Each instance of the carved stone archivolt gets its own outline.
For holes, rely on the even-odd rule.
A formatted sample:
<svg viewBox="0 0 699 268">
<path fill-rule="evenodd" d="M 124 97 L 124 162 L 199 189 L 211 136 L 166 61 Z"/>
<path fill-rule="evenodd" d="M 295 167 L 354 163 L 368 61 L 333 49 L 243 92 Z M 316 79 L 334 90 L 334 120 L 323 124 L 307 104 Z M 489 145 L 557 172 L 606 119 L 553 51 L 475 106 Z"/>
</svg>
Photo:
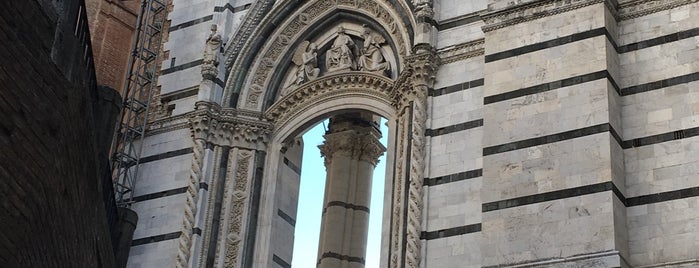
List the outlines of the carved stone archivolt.
<svg viewBox="0 0 699 268">
<path fill-rule="evenodd" d="M 345 94 L 353 94 L 360 95 L 371 98 L 390 103 L 390 95 L 394 84 L 392 80 L 384 76 L 373 73 L 361 72 L 358 71 L 328 75 L 302 85 L 285 95 L 280 99 L 265 112 L 265 117 L 269 122 L 273 122 L 277 126 L 282 125 L 302 112 L 310 108 L 321 99 L 328 99 Z"/>
<path fill-rule="evenodd" d="M 249 69 L 236 64 L 243 64 L 231 61 L 231 70 L 225 91 L 224 103 L 229 103 L 231 96 L 231 92 L 240 91 L 242 105 L 238 105 L 250 109 L 261 109 L 261 104 L 260 100 L 265 93 L 259 89 L 268 89 L 272 73 L 280 63 L 282 56 L 290 54 L 291 47 L 289 42 L 283 42 L 283 40 L 293 40 L 299 38 L 306 32 L 312 30 L 308 27 L 337 10 L 345 10 L 363 14 L 375 20 L 384 28 L 395 45 L 399 56 L 408 55 L 409 39 L 407 35 L 406 25 L 401 24 L 403 15 L 396 11 L 392 4 L 382 1 L 358 0 L 347 1 L 327 0 L 317 0 L 309 2 L 300 8 L 282 24 L 269 39 L 278 41 L 269 43 L 262 48 L 255 61 L 254 65 Z M 349 69 L 357 69 L 357 55 L 347 58 L 342 46 L 338 46 L 334 51 L 343 53 L 344 60 L 340 61 L 342 55 L 331 53 L 331 62 L 337 61 L 338 70 L 346 68 L 349 63 Z M 376 53 L 371 52 L 371 57 L 378 59 L 376 64 L 373 63 L 364 70 L 386 68 L 387 66 L 383 64 Z M 229 79 L 237 79 L 245 76 L 246 83 L 241 83 Z M 244 71 L 250 75 L 244 75 L 237 73 Z M 233 86 L 243 86 L 239 89 L 234 89 Z M 275 64 L 261 64 L 264 62 L 272 62 Z M 339 41 L 352 41 L 345 38 Z M 344 42 L 348 47 L 350 42 Z M 264 19 L 259 23 L 264 24 Z M 329 70 L 334 70 L 332 66 Z"/>
</svg>

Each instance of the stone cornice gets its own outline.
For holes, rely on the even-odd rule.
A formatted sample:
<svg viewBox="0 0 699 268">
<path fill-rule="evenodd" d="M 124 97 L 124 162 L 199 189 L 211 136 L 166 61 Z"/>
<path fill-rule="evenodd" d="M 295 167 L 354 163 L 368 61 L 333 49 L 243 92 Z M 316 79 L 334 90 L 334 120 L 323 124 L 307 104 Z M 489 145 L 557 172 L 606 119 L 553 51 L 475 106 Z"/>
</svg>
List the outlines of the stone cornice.
<svg viewBox="0 0 699 268">
<path fill-rule="evenodd" d="M 699 2 L 699 0 L 636 0 L 627 2 L 618 5 L 618 14 L 616 18 L 618 20 L 626 20 L 635 18 L 643 16 L 661 11 L 666 10 L 680 6 Z"/>
<path fill-rule="evenodd" d="M 464 43 L 463 43 L 440 49 L 436 52 L 441 60 L 441 64 L 447 64 L 455 62 L 473 57 L 480 56 L 484 54 L 484 39 L 479 39 Z"/>
<path fill-rule="evenodd" d="M 264 116 L 269 122 L 273 122 L 276 125 L 280 125 L 287 121 L 295 115 L 310 107 L 316 100 L 344 93 L 358 93 L 375 96 L 376 98 L 388 100 L 388 97 L 394 84 L 390 79 L 384 76 L 369 72 L 355 71 L 328 75 L 304 84 L 285 95 L 277 101 L 265 112 Z"/>
<path fill-rule="evenodd" d="M 482 27 L 483 32 L 488 32 L 509 26 L 544 17 L 555 15 L 598 3 L 603 3 L 605 0 L 540 0 L 511 6 L 504 9 L 491 12 L 481 15 L 486 25 Z"/>
<path fill-rule="evenodd" d="M 612 14 L 617 21 L 632 19 L 676 7 L 693 3 L 699 2 L 699 0 L 635 0 L 619 4 L 616 0 L 540 0 L 511 6 L 504 9 L 491 12 L 482 15 L 485 24 L 482 28 L 484 32 L 487 32 L 540 18 L 554 15 L 566 12 L 587 6 L 603 3 Z"/>
</svg>

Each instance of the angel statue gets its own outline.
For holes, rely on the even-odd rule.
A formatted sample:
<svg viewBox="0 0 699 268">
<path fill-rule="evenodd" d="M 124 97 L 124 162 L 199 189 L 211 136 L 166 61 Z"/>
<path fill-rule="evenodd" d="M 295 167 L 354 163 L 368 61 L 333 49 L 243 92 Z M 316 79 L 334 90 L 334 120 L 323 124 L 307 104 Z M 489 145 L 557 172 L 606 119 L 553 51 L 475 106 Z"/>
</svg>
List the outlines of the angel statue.
<svg viewBox="0 0 699 268">
<path fill-rule="evenodd" d="M 293 56 L 292 60 L 298 67 L 297 75 L 296 84 L 299 85 L 305 82 L 313 80 L 319 76 L 320 70 L 317 66 L 317 44 L 307 41 L 303 41 Z"/>
<path fill-rule="evenodd" d="M 326 53 L 326 66 L 328 71 L 345 70 L 345 69 L 354 70 L 356 69 L 356 65 L 354 61 L 354 56 L 353 49 L 355 49 L 355 44 L 351 37 L 345 34 L 345 30 L 341 25 L 337 30 L 337 36 L 334 41 L 330 49 Z"/>
<path fill-rule="evenodd" d="M 390 71 L 390 65 L 385 59 L 381 51 L 381 44 L 385 43 L 386 40 L 380 35 L 371 33 L 368 27 L 364 26 L 364 32 L 362 36 L 364 38 L 364 42 L 361 54 L 358 61 L 359 66 L 359 70 L 364 71 L 374 72 L 378 72 L 382 74 L 385 74 Z"/>
</svg>

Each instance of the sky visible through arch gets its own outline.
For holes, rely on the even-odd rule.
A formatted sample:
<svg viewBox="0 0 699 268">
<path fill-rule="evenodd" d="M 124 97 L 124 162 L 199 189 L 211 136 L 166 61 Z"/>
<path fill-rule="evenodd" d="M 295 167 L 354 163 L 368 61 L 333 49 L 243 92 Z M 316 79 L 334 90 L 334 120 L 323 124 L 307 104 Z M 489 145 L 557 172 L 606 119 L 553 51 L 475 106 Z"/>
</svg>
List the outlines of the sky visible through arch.
<svg viewBox="0 0 699 268">
<path fill-rule="evenodd" d="M 295 235 L 292 268 L 316 268 L 317 256 L 326 174 L 324 164 L 317 146 L 323 143 L 324 125 L 328 124 L 327 119 L 312 128 L 303 135 L 304 145 L 298 209 L 295 230 Z M 386 154 L 384 153 L 379 159 L 379 163 L 374 171 L 371 196 L 369 227 L 369 234 L 367 242 L 367 252 L 365 268 L 379 268 L 381 233 L 381 219 L 383 212 L 383 200 Z M 384 123 L 386 119 L 382 119 L 380 124 L 382 136 L 381 143 L 386 147 L 388 130 Z"/>
</svg>

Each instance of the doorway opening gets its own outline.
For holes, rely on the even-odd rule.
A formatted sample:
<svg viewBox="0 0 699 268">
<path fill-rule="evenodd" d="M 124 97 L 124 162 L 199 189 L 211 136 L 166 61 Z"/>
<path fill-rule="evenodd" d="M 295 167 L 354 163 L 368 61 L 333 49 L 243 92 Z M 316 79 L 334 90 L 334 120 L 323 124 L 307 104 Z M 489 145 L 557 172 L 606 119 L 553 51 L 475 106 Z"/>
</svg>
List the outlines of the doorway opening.
<svg viewBox="0 0 699 268">
<path fill-rule="evenodd" d="M 321 154 L 319 147 L 325 141 L 324 136 L 328 131 L 330 120 L 326 119 L 311 127 L 302 135 L 303 141 L 303 155 L 302 159 L 298 203 L 294 236 L 293 254 L 291 267 L 317 267 L 319 260 L 319 245 L 321 230 L 321 223 L 323 215 L 327 173 L 324 163 L 325 159 Z M 366 268 L 378 268 L 380 261 L 382 230 L 382 219 L 384 215 L 384 203 L 386 167 L 386 159 L 387 153 L 383 153 L 378 159 L 371 181 L 371 194 L 369 210 L 369 221 L 366 242 L 366 255 L 363 256 Z M 388 129 L 385 118 L 380 118 L 377 127 L 381 134 L 379 141 L 384 148 L 388 147 Z"/>
</svg>

